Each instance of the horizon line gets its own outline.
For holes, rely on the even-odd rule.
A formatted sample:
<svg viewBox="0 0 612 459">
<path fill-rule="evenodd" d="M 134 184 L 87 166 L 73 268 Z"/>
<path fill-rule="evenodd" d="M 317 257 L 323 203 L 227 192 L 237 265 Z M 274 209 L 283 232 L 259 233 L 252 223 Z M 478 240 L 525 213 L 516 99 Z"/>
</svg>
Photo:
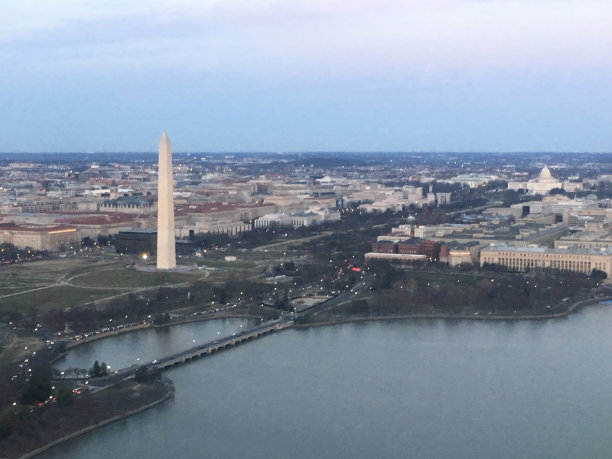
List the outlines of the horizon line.
<svg viewBox="0 0 612 459">
<path fill-rule="evenodd" d="M 263 154 L 272 155 L 323 154 L 353 154 L 360 155 L 383 154 L 397 155 L 404 154 L 414 155 L 431 154 L 494 154 L 498 155 L 505 154 L 548 154 L 552 155 L 561 154 L 611 154 L 612 150 L 606 151 L 602 150 L 592 151 L 578 151 L 574 150 L 558 151 L 532 150 L 500 151 L 472 150 L 452 151 L 446 150 L 442 151 L 434 150 L 408 151 L 390 150 L 391 151 L 379 150 L 298 150 L 294 151 L 284 151 L 280 152 L 276 151 L 173 151 L 173 154 L 232 155 L 238 154 L 257 155 Z M 148 151 L 79 151 L 8 151 L 0 152 L 0 155 L 21 155 L 34 154 L 38 155 L 53 154 L 83 154 L 87 155 L 104 154 L 157 154 L 157 151 L 152 150 Z"/>
</svg>

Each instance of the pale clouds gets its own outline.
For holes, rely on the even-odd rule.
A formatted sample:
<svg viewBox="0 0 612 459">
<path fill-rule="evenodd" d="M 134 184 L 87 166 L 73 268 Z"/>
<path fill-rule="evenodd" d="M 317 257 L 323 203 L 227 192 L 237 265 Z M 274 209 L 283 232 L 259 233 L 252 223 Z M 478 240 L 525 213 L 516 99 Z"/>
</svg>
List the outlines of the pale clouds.
<svg viewBox="0 0 612 459">
<path fill-rule="evenodd" d="M 200 151 L 260 151 L 333 150 L 454 151 L 577 150 L 610 151 L 612 144 L 612 91 L 612 0 L 104 0 L 0 0 L 0 125 L 1 151 L 148 150 L 163 129 L 182 141 L 176 148 Z"/>
<path fill-rule="evenodd" d="M 80 0 L 1 2 L 0 59 L 10 73 L 11 61 L 20 69 L 37 71 L 40 67 L 59 72 L 81 72 L 119 69 L 144 71 L 165 66 L 179 66 L 186 71 L 239 72 L 254 75 L 283 72 L 294 76 L 318 72 L 340 77 L 377 74 L 395 75 L 451 69 L 473 71 L 543 66 L 558 69 L 584 66 L 607 67 L 612 49 L 612 2 L 608 0 L 489 0 L 400 0 L 394 1 L 294 0 L 290 1 L 258 0 L 169 0 L 84 2 Z"/>
</svg>

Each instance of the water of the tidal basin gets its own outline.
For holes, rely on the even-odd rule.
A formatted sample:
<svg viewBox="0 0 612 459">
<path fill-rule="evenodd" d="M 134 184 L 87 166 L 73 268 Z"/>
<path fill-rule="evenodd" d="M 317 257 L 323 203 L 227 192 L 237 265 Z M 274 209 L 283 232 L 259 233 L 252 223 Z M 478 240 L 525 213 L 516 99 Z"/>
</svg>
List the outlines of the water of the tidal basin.
<svg viewBox="0 0 612 459">
<path fill-rule="evenodd" d="M 111 365 L 111 370 L 125 368 L 135 364 L 143 363 L 199 345 L 218 338 L 231 335 L 260 323 L 257 319 L 221 319 L 217 320 L 188 323 L 176 326 L 151 329 L 145 329 L 123 334 L 82 345 L 70 351 L 67 356 L 56 362 L 55 366 L 62 369 L 75 368 L 91 368 L 95 360 Z"/>
<path fill-rule="evenodd" d="M 156 408 L 85 435 L 55 448 L 45 457 L 114 458 L 142 457 L 151 458 L 245 457 L 262 458 L 339 458 L 418 457 L 423 458 L 610 457 L 612 446 L 612 306 L 595 306 L 563 319 L 545 321 L 503 322 L 433 320 L 359 323 L 308 329 L 291 329 L 259 339 L 166 372 L 176 385 L 176 398 Z M 133 356 L 142 353 L 138 342 L 123 350 Z"/>
</svg>

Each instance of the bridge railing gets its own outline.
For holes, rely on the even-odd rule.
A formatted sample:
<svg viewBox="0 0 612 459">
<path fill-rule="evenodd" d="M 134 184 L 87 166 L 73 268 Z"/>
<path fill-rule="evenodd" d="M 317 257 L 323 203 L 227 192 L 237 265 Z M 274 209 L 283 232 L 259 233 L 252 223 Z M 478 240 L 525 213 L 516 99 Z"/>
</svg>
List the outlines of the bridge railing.
<svg viewBox="0 0 612 459">
<path fill-rule="evenodd" d="M 294 322 L 292 318 L 283 318 L 264 323 L 250 329 L 239 332 L 230 336 L 227 336 L 199 345 L 190 348 L 143 364 L 145 367 L 163 369 L 191 358 L 216 351 L 231 345 L 235 345 L 251 339 L 256 338 L 270 332 L 277 330 L 282 330 L 292 326 Z"/>
</svg>

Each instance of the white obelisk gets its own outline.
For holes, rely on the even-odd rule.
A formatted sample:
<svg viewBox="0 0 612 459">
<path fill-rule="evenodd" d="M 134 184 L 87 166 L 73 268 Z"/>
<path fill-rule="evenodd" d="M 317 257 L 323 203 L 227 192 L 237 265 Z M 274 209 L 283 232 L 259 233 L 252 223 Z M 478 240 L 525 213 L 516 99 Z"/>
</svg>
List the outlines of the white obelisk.
<svg viewBox="0 0 612 459">
<path fill-rule="evenodd" d="M 167 133 L 163 132 L 159 145 L 158 174 L 158 212 L 157 235 L 157 269 L 166 270 L 176 268 L 175 239 L 174 206 L 173 197 L 172 158 L 171 144 Z"/>
</svg>

